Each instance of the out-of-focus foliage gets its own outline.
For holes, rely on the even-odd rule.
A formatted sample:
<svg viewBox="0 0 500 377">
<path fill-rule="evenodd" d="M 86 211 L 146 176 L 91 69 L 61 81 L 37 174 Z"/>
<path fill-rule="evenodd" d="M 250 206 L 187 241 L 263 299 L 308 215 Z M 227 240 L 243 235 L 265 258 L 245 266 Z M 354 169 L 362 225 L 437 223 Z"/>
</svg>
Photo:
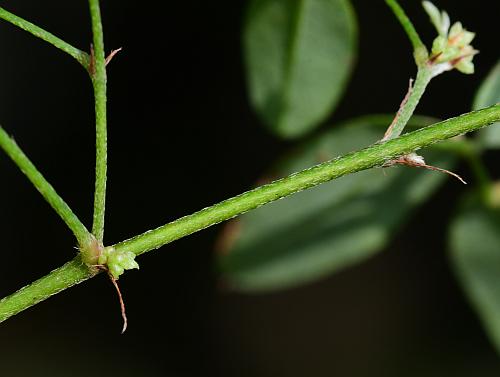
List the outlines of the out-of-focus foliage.
<svg viewBox="0 0 500 377">
<path fill-rule="evenodd" d="M 500 102 L 500 61 L 499 61 L 483 82 L 474 100 L 473 109 L 477 110 Z M 479 131 L 478 132 L 478 139 L 481 146 L 487 148 L 500 148 L 500 123 L 497 123 Z"/>
<path fill-rule="evenodd" d="M 478 313 L 487 333 L 500 353 L 500 211 L 484 207 L 478 200 L 470 199 L 458 215 L 452 224 L 450 233 L 451 257 L 457 275 L 471 303 Z"/>
<path fill-rule="evenodd" d="M 255 109 L 266 125 L 276 134 L 288 138 L 301 136 L 315 127 L 331 112 L 340 98 L 352 70 L 356 51 L 356 22 L 354 13 L 348 0 L 252 0 L 249 7 L 243 36 L 247 77 L 251 101 Z"/>
<path fill-rule="evenodd" d="M 220 257 L 220 261 L 225 280 L 235 289 L 246 291 L 260 291 L 281 289 L 314 280 L 361 261 L 379 251 L 390 241 L 398 227 L 416 207 L 429 197 L 448 177 L 443 174 L 415 169 L 394 167 L 386 169 L 372 169 L 347 176 L 268 205 L 245 215 L 229 225 L 224 235 L 229 241 Z M 320 162 L 371 144 L 380 139 L 384 129 L 391 120 L 392 116 L 372 116 L 354 120 L 326 132 L 312 140 L 282 162 L 274 171 L 272 178 L 285 176 Z M 430 163 L 449 167 L 453 159 L 449 154 L 441 151 L 431 150 L 426 156 Z M 416 118 L 412 121 L 422 125 L 426 123 L 426 118 Z"/>
</svg>

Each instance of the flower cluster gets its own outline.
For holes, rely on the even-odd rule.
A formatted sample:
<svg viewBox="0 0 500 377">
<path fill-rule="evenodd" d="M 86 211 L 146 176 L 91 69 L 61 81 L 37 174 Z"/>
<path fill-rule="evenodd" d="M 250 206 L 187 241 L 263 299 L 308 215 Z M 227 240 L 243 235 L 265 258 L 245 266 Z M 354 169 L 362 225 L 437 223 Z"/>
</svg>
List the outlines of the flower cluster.
<svg viewBox="0 0 500 377">
<path fill-rule="evenodd" d="M 474 56 L 478 51 L 473 48 L 470 44 L 475 37 L 475 33 L 465 30 L 460 22 L 455 22 L 450 28 L 450 19 L 448 15 L 445 11 L 441 11 L 429 1 L 424 1 L 423 6 L 439 34 L 433 42 L 432 49 L 432 53 L 429 60 L 435 67 L 436 74 L 455 68 L 461 72 L 466 74 L 470 74 L 474 73 L 474 65 L 472 61 Z"/>
</svg>

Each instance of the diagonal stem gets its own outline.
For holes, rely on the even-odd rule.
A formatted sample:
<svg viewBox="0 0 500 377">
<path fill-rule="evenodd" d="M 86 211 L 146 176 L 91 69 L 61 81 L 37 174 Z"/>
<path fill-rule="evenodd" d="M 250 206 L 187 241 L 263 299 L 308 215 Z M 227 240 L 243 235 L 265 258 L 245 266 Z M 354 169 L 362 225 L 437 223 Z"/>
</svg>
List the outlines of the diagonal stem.
<svg viewBox="0 0 500 377">
<path fill-rule="evenodd" d="M 462 115 L 404 135 L 334 159 L 247 192 L 145 233 L 114 245 L 115 250 L 129 251 L 138 254 L 144 253 L 251 210 L 284 197 L 345 175 L 378 166 L 419 149 L 456 136 L 479 129 L 500 120 L 500 105 L 495 105 L 488 108 Z M 33 305 L 46 299 L 52 295 L 81 282 L 97 274 L 98 269 L 91 269 L 82 263 L 79 255 L 77 258 L 58 269 L 0 301 L 0 322 L 1 322 Z"/>
<path fill-rule="evenodd" d="M 92 233 L 94 234 L 98 241 L 102 243 L 104 234 L 105 211 L 106 191 L 107 169 L 107 111 L 106 107 L 107 95 L 106 58 L 105 59 L 102 23 L 100 9 L 98 0 L 89 0 L 90 11 L 93 37 L 93 49 L 91 67 L 91 76 L 93 85 L 95 101 L 96 133 L 96 173 L 94 203 L 94 209 Z"/>
<path fill-rule="evenodd" d="M 89 59 L 89 55 L 85 52 L 78 49 L 47 31 L 19 17 L 0 7 L 0 18 L 20 28 L 45 41 L 51 44 L 57 48 L 65 52 L 74 58 L 86 69 L 88 69 L 90 60 Z"/>
<path fill-rule="evenodd" d="M 193 233 L 234 217 L 263 205 L 303 190 L 340 177 L 349 174 L 381 165 L 398 157 L 443 140 L 478 129 L 494 122 L 500 118 L 500 105 L 495 105 L 488 108 L 475 112 L 470 113 L 435 124 L 382 143 L 375 144 L 365 149 L 348 154 L 297 173 L 229 199 L 185 217 L 179 219 L 160 227 L 114 245 L 115 251 L 128 251 L 139 254 L 155 249 Z"/>
<path fill-rule="evenodd" d="M 397 113 L 393 122 L 384 135 L 383 141 L 392 139 L 398 137 L 402 132 L 404 128 L 413 114 L 428 85 L 433 77 L 432 71 L 430 67 L 423 67 L 418 69 L 417 76 L 413 86 L 411 84 L 409 90 L 402 103 Z"/>
<path fill-rule="evenodd" d="M 86 228 L 66 203 L 57 193 L 53 187 L 43 176 L 24 153 L 16 143 L 5 131 L 1 126 L 0 128 L 0 146 L 32 183 L 45 199 L 63 220 L 73 233 L 77 239 L 80 246 L 86 245 L 92 237 Z"/>
<path fill-rule="evenodd" d="M 91 270 L 81 261 L 79 257 L 76 258 L 53 271 L 44 277 L 19 290 L 13 294 L 0 300 L 0 322 L 1 322 L 18 313 L 40 302 L 57 293 L 92 277 L 97 273 Z"/>
<path fill-rule="evenodd" d="M 391 9 L 405 31 L 412 44 L 414 51 L 414 55 L 416 62 L 418 66 L 422 66 L 426 62 L 428 57 L 428 53 L 427 49 L 425 45 L 422 41 L 414 26 L 402 8 L 396 0 L 386 0 L 386 3 Z"/>
</svg>

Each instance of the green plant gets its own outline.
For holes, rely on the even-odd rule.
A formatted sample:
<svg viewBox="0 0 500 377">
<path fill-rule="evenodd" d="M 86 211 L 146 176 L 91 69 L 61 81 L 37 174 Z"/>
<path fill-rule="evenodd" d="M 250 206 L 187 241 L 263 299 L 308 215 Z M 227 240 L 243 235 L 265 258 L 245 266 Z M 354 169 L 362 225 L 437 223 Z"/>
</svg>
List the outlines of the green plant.
<svg viewBox="0 0 500 377">
<path fill-rule="evenodd" d="M 374 167 L 386 166 L 395 163 L 412 163 L 423 166 L 419 159 L 412 154 L 416 150 L 446 139 L 480 128 L 500 119 L 500 109 L 498 105 L 457 117 L 399 137 L 400 133 L 412 114 L 430 78 L 437 73 L 426 65 L 430 58 L 441 70 L 455 66 L 469 73 L 470 67 L 469 56 L 457 55 L 453 50 L 448 54 L 447 47 L 437 42 L 431 56 L 427 55 L 413 28 L 395 2 L 389 2 L 407 30 L 414 45 L 416 59 L 419 71 L 415 85 L 396 118 L 396 122 L 383 141 L 365 149 L 347 154 L 272 183 L 258 188 L 123 242 L 107 247 L 103 246 L 106 166 L 106 64 L 98 2 L 90 0 L 94 40 L 94 53 L 87 54 L 72 47 L 53 36 L 5 11 L 0 12 L 1 17 L 47 41 L 76 58 L 90 74 L 95 92 L 97 141 L 96 189 L 92 232 L 90 233 L 3 130 L 0 135 L 0 144 L 10 157 L 14 160 L 75 234 L 81 252 L 75 259 L 29 286 L 0 301 L 0 321 L 5 319 L 59 291 L 89 278 L 104 270 L 109 271 L 112 279 L 117 279 L 124 269 L 137 268 L 133 257 L 278 199 L 348 174 Z M 326 86 L 319 97 L 326 100 L 317 108 L 305 107 L 310 113 L 299 122 L 299 115 L 293 113 L 301 99 L 297 97 L 304 91 L 300 79 L 309 72 L 309 68 L 299 68 L 306 73 L 296 76 L 289 74 L 296 69 L 293 63 L 286 71 L 291 82 L 285 80 L 288 90 L 280 96 L 280 105 L 265 105 L 267 95 L 254 94 L 256 108 L 263 112 L 271 128 L 283 133 L 287 137 L 295 137 L 316 125 L 332 107 L 339 93 L 329 93 Z M 462 139 L 442 146 L 476 162 L 475 148 L 470 141 Z M 240 257 L 248 254 L 235 252 L 222 262 L 229 277 L 236 276 L 242 263 Z M 357 142 L 357 148 L 368 144 L 373 138 L 346 134 L 345 139 Z M 309 159 L 304 167 L 303 161 L 289 163 L 290 167 L 281 173 L 289 174 L 312 164 Z M 257 61 L 260 57 L 252 57 L 252 49 L 249 45 L 248 69 L 254 71 L 260 69 L 251 63 Z M 484 181 L 484 200 L 490 204 L 490 184 Z M 350 263 L 360 259 L 357 248 L 346 256 Z M 252 20 L 252 12 L 258 15 L 259 6 L 267 2 L 257 1 L 249 16 Z M 348 21 L 344 21 L 349 33 L 352 45 L 353 26 Z M 347 71 L 338 75 L 339 85 L 346 81 Z M 253 78 L 254 91 L 266 92 Z M 362 250 L 361 258 L 373 251 L 373 247 Z M 249 44 L 254 40 L 250 28 L 246 37 Z M 376 249 L 380 248 L 385 238 L 376 234 L 379 240 Z M 319 276 L 317 271 L 311 269 L 312 273 L 305 280 Z M 387 229 L 391 229 L 397 221 L 389 219 Z M 270 274 L 275 279 L 282 276 L 272 269 Z M 292 61 L 300 62 L 304 53 L 315 53 L 308 50 Z M 339 153 L 339 148 L 334 147 L 327 157 L 334 157 L 330 153 Z M 436 183 L 431 182 L 425 185 L 430 192 Z M 424 199 L 426 194 L 419 194 L 415 204 Z M 331 2 L 341 4 L 349 12 L 346 1 Z M 336 58 L 342 55 L 334 51 L 330 56 Z M 277 207 L 267 206 L 262 209 L 271 211 Z M 332 144 L 341 136 L 335 135 L 331 139 Z M 410 160 L 398 160 L 404 156 L 412 156 Z M 332 12 L 319 10 L 320 14 L 328 15 Z M 294 284 L 300 282 L 296 275 L 292 279 Z M 336 20 L 325 18 L 325 25 Z M 405 182 L 406 188 L 412 188 L 411 182 Z M 295 9 L 298 19 L 302 11 Z M 346 262 L 342 261 L 334 267 L 340 267 Z M 262 85 L 268 84 L 268 80 L 262 79 Z M 331 87 L 337 88 L 336 83 L 329 83 Z M 332 272 L 330 267 L 321 273 Z M 298 84 L 301 90 L 292 90 Z M 362 134 L 364 130 L 352 130 Z M 437 23 L 435 10 L 433 20 Z M 282 7 L 284 2 L 275 2 Z M 355 149 L 350 146 L 345 152 Z M 275 266 L 286 266 L 278 262 Z M 344 64 L 350 60 L 344 57 Z M 307 205 L 305 209 L 315 207 Z"/>
</svg>

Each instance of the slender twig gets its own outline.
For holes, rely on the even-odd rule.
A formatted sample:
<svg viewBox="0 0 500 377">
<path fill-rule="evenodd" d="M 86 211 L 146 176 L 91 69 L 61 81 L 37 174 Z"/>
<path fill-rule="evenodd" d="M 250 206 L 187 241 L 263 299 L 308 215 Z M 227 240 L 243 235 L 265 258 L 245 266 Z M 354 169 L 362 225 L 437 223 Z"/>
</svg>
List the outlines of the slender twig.
<svg viewBox="0 0 500 377">
<path fill-rule="evenodd" d="M 397 124 L 402 112 L 403 112 L 413 90 L 413 79 L 409 79 L 409 86 L 406 94 L 400 105 L 400 106 L 393 120 L 390 125 L 387 129 L 382 140 L 383 141 L 389 140 L 393 134 L 394 132 L 394 126 Z"/>
<path fill-rule="evenodd" d="M 96 133 L 96 173 L 93 222 L 92 232 L 100 243 L 102 242 L 104 233 L 105 203 L 106 199 L 107 163 L 107 121 L 106 106 L 107 96 L 106 89 L 107 85 L 106 70 L 106 61 L 104 47 L 101 14 L 98 0 L 89 0 L 93 39 L 92 70 L 91 75 L 93 84 L 95 101 Z"/>
<path fill-rule="evenodd" d="M 495 105 L 488 108 L 462 115 L 404 135 L 398 138 L 375 144 L 365 149 L 348 154 L 318 165 L 269 184 L 252 190 L 140 235 L 114 245 L 115 251 L 129 251 L 139 255 L 246 212 L 284 197 L 345 175 L 378 166 L 419 149 L 456 136 L 479 129 L 500 120 L 500 105 Z M 78 258 L 30 285 L 0 301 L 0 322 L 64 289 L 72 286 L 95 275 L 99 269 L 92 269 L 83 265 Z"/>
<path fill-rule="evenodd" d="M 402 132 L 408 121 L 413 114 L 420 100 L 433 76 L 432 70 L 428 67 L 420 67 L 418 70 L 416 79 L 413 86 L 410 85 L 410 88 L 402 103 L 398 112 L 395 117 L 393 122 L 385 133 L 383 140 L 389 140 L 398 137 Z"/>
<path fill-rule="evenodd" d="M 90 239 L 90 233 L 62 198 L 58 194 L 53 187 L 43 176 L 24 153 L 14 140 L 8 135 L 2 127 L 0 127 L 0 146 L 26 176 L 45 199 L 63 220 L 74 234 L 77 239 L 80 246 L 85 246 Z"/>
<path fill-rule="evenodd" d="M 414 55 L 418 66 L 421 66 L 427 60 L 428 54 L 427 49 L 409 18 L 396 0 L 386 0 L 387 5 L 390 7 L 394 14 L 397 18 L 404 29 L 409 39 L 412 44 L 414 51 Z"/>
<path fill-rule="evenodd" d="M 0 18 L 20 28 L 45 41 L 51 44 L 57 48 L 65 52 L 74 58 L 86 69 L 88 69 L 89 61 L 89 55 L 85 52 L 73 46 L 45 30 L 15 15 L 0 7 Z"/>
</svg>

